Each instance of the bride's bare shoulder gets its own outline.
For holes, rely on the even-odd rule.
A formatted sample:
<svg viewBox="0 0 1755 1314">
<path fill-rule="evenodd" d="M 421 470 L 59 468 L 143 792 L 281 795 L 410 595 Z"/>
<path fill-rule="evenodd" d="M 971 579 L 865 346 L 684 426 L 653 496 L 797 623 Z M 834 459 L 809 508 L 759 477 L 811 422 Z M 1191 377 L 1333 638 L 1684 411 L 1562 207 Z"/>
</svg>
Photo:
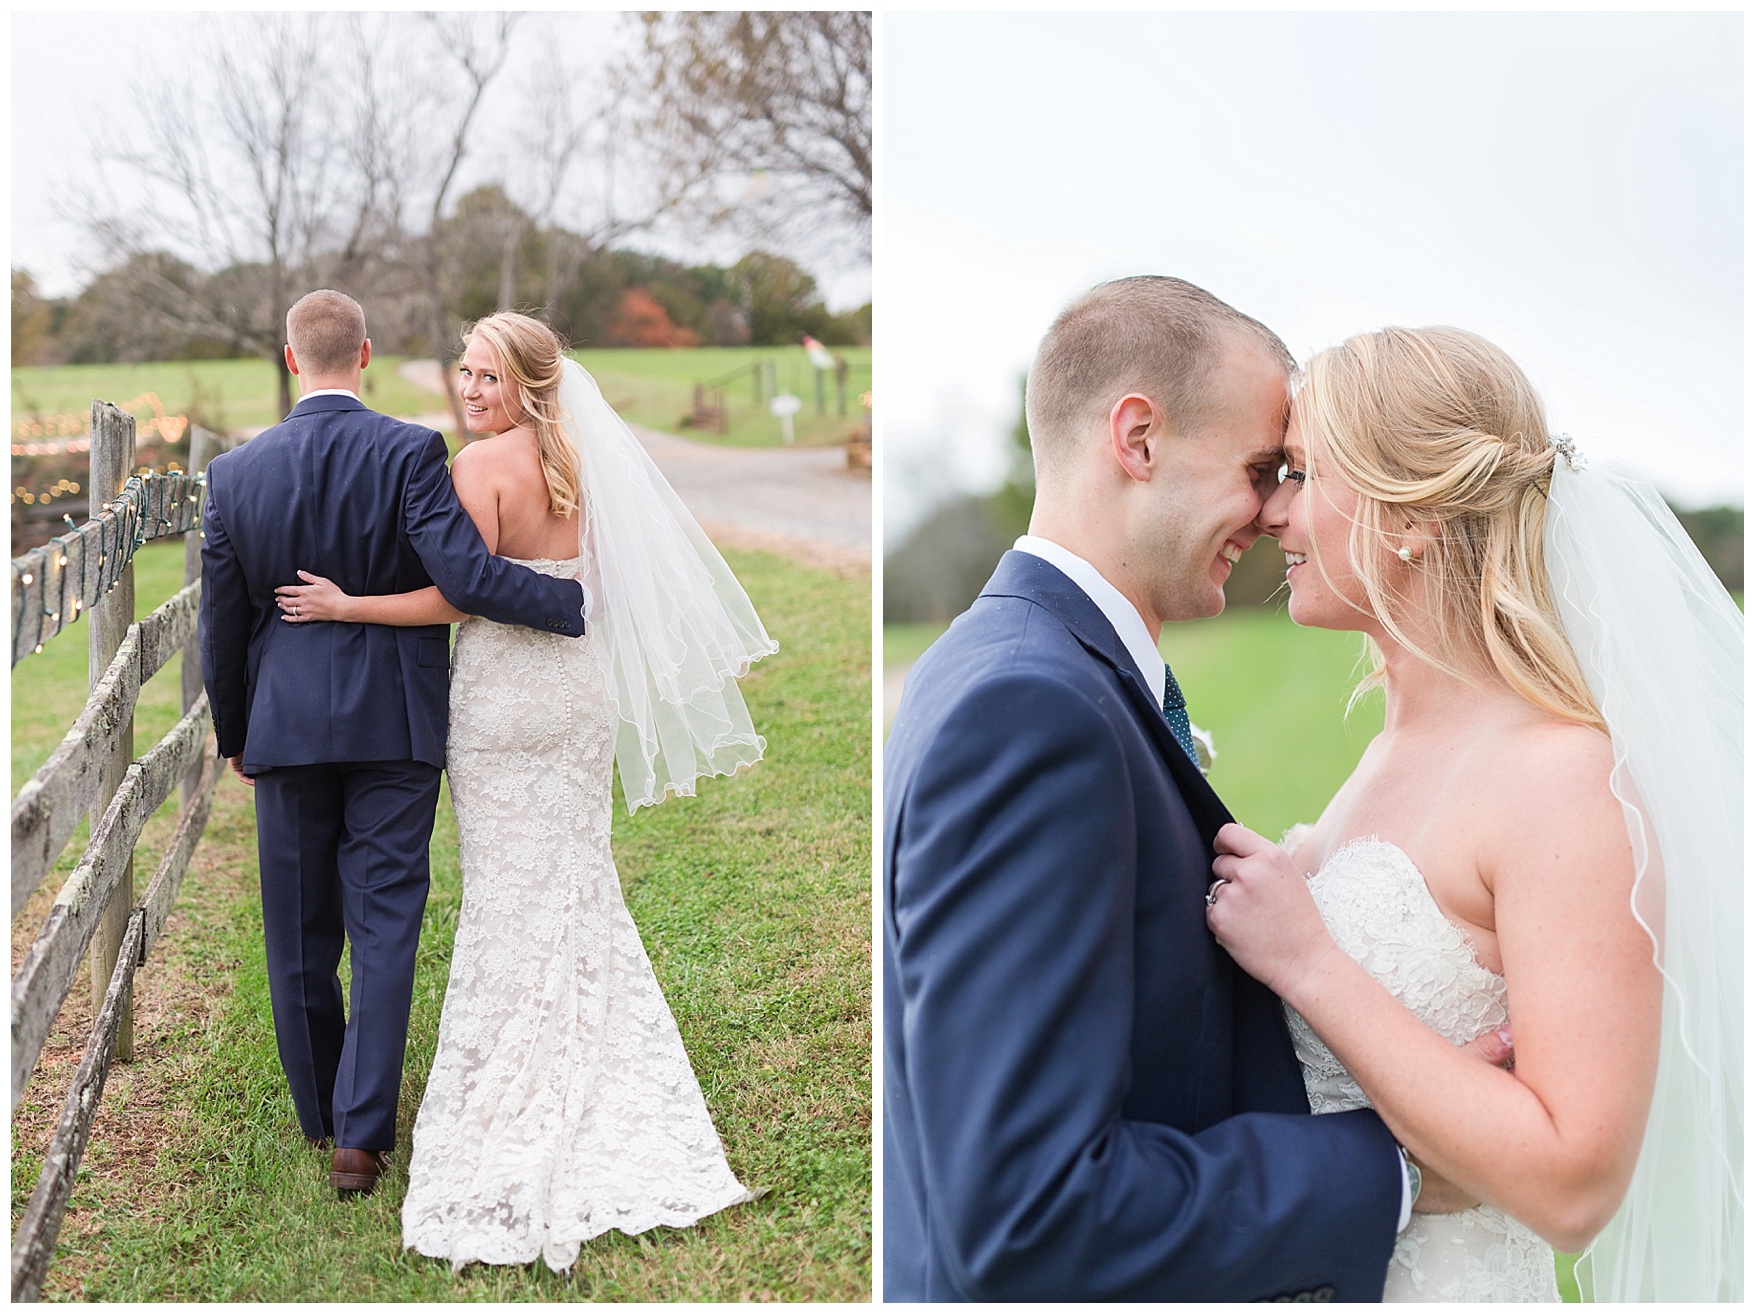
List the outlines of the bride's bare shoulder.
<svg viewBox="0 0 1755 1314">
<path fill-rule="evenodd" d="M 1613 760 L 1612 745 L 1607 735 L 1593 727 L 1573 721 L 1544 716 L 1516 728 L 1509 736 L 1508 753 L 1531 769 L 1570 774 L 1581 772 L 1588 774 L 1609 769 Z"/>
<path fill-rule="evenodd" d="M 1596 864 L 1628 847 L 1621 805 L 1610 785 L 1615 758 L 1609 737 L 1592 727 L 1545 717 L 1514 728 L 1498 743 L 1491 791 L 1492 847 L 1498 850 L 1496 865 L 1500 870 L 1516 869 L 1533 859 L 1543 866 L 1566 855 Z"/>
<path fill-rule="evenodd" d="M 534 436 L 521 429 L 515 429 L 487 438 L 476 439 L 459 450 L 451 463 L 453 482 L 459 485 L 493 486 L 502 494 L 524 492 L 527 487 L 542 481 L 540 459 L 537 454 Z"/>
</svg>

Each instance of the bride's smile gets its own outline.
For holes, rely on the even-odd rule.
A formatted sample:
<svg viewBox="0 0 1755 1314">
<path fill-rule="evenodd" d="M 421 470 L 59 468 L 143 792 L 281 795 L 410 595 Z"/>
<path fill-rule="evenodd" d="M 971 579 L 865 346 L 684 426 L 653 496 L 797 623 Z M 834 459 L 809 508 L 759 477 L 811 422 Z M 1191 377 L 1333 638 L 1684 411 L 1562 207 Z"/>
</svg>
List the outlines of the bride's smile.
<svg viewBox="0 0 1755 1314">
<path fill-rule="evenodd" d="M 1311 460 L 1298 409 L 1295 403 L 1285 439 L 1286 475 L 1265 501 L 1259 522 L 1263 532 L 1277 539 L 1286 559 L 1290 617 L 1300 626 L 1365 632 L 1379 638 L 1366 590 L 1351 563 L 1349 542 L 1356 516 L 1358 496 L 1337 479 L 1318 482 L 1312 477 Z"/>
</svg>

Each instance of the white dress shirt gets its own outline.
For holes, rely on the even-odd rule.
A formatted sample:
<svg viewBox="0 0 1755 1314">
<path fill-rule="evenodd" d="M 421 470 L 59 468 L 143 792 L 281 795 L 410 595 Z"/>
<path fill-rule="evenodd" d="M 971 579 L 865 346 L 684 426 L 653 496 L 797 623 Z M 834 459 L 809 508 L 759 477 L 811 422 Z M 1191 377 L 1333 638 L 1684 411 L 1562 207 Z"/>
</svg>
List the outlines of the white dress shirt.
<svg viewBox="0 0 1755 1314">
<path fill-rule="evenodd" d="M 1089 563 L 1071 551 L 1047 539 L 1025 534 L 1015 541 L 1013 548 L 1037 557 L 1056 567 L 1084 592 L 1109 621 L 1127 649 L 1148 689 L 1162 703 L 1167 683 L 1167 668 L 1150 636 L 1143 619 L 1131 602 Z M 1401 1169 L 1402 1189 L 1397 1232 L 1403 1231 L 1410 1220 L 1412 1209 L 1411 1184 L 1406 1169 L 1406 1153 L 1398 1146 Z"/>
<path fill-rule="evenodd" d="M 301 401 L 308 398 L 331 395 L 344 396 L 359 400 L 358 394 L 352 390 L 341 388 L 325 388 L 303 393 L 299 400 Z"/>
<path fill-rule="evenodd" d="M 1082 590 L 1110 622 L 1132 659 L 1148 691 L 1161 707 L 1166 689 L 1167 666 L 1159 654 L 1142 617 L 1132 603 L 1091 565 L 1079 556 L 1058 544 L 1040 537 L 1025 535 L 1015 540 L 1014 549 L 1037 557 L 1056 567 Z"/>
</svg>

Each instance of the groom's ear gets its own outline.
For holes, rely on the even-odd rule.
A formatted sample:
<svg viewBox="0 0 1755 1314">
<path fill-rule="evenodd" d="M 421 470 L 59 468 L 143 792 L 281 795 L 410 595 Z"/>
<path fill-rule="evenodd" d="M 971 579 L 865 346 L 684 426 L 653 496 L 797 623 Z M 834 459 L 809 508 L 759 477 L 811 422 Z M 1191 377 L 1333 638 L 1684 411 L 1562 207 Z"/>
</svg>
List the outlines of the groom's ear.
<svg viewBox="0 0 1755 1314">
<path fill-rule="evenodd" d="M 1164 435 L 1163 415 L 1151 398 L 1131 392 L 1118 400 L 1112 408 L 1109 418 L 1109 433 L 1111 452 L 1117 463 L 1130 478 L 1140 482 L 1149 482 L 1158 453 L 1158 445 Z"/>
</svg>

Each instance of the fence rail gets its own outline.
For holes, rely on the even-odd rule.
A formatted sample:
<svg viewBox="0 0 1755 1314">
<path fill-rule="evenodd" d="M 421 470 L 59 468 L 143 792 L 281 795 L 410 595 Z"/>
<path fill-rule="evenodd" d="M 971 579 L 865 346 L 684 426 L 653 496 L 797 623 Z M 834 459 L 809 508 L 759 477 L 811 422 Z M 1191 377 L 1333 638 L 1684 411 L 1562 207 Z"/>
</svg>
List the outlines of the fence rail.
<svg viewBox="0 0 1755 1314">
<path fill-rule="evenodd" d="M 150 472 L 129 477 L 119 495 L 104 505 L 97 517 L 12 560 L 13 617 L 11 665 L 40 650 L 43 643 L 79 618 L 119 582 L 139 547 L 153 539 L 186 532 L 198 524 L 205 499 L 205 483 L 191 471 Z"/>
<path fill-rule="evenodd" d="M 130 627 L 118 652 L 71 729 L 48 760 L 18 793 L 12 804 L 11 913 L 15 918 L 52 866 L 83 814 L 97 798 L 103 771 L 125 732 L 140 689 L 195 632 L 199 600 L 199 583 L 190 584 L 140 623 Z"/>
<path fill-rule="evenodd" d="M 13 560 L 13 666 L 86 613 L 90 615 L 90 697 L 59 746 L 13 801 L 12 812 L 12 911 L 15 919 L 53 867 L 84 815 L 92 817 L 92 835 L 13 978 L 11 1002 L 12 1106 L 14 1113 L 89 949 L 98 1014 L 37 1183 L 12 1242 L 12 1300 L 37 1300 L 112 1064 L 132 1058 L 131 997 L 134 978 L 166 924 L 196 844 L 205 829 L 222 766 L 209 752 L 209 717 L 194 649 L 201 584 L 198 539 L 206 489 L 201 469 L 219 441 L 202 429 L 192 431 L 189 472 L 128 474 L 135 452 L 135 420 L 107 403 L 93 402 L 91 495 L 101 510 L 92 520 Z M 144 543 L 175 533 L 185 538 L 185 587 L 143 620 L 134 623 L 133 556 Z M 133 762 L 133 716 L 140 689 L 182 650 L 182 717 L 155 747 Z M 142 899 L 134 901 L 133 849 L 156 810 L 180 785 L 181 807 L 173 836 Z"/>
<path fill-rule="evenodd" d="M 146 824 L 182 778 L 199 761 L 208 736 L 208 707 L 204 693 L 192 708 L 152 750 L 130 766 L 77 867 L 66 882 L 13 979 L 11 1048 L 12 1062 L 12 1109 L 16 1108 L 54 1020 L 77 978 L 79 966 Z"/>
</svg>

